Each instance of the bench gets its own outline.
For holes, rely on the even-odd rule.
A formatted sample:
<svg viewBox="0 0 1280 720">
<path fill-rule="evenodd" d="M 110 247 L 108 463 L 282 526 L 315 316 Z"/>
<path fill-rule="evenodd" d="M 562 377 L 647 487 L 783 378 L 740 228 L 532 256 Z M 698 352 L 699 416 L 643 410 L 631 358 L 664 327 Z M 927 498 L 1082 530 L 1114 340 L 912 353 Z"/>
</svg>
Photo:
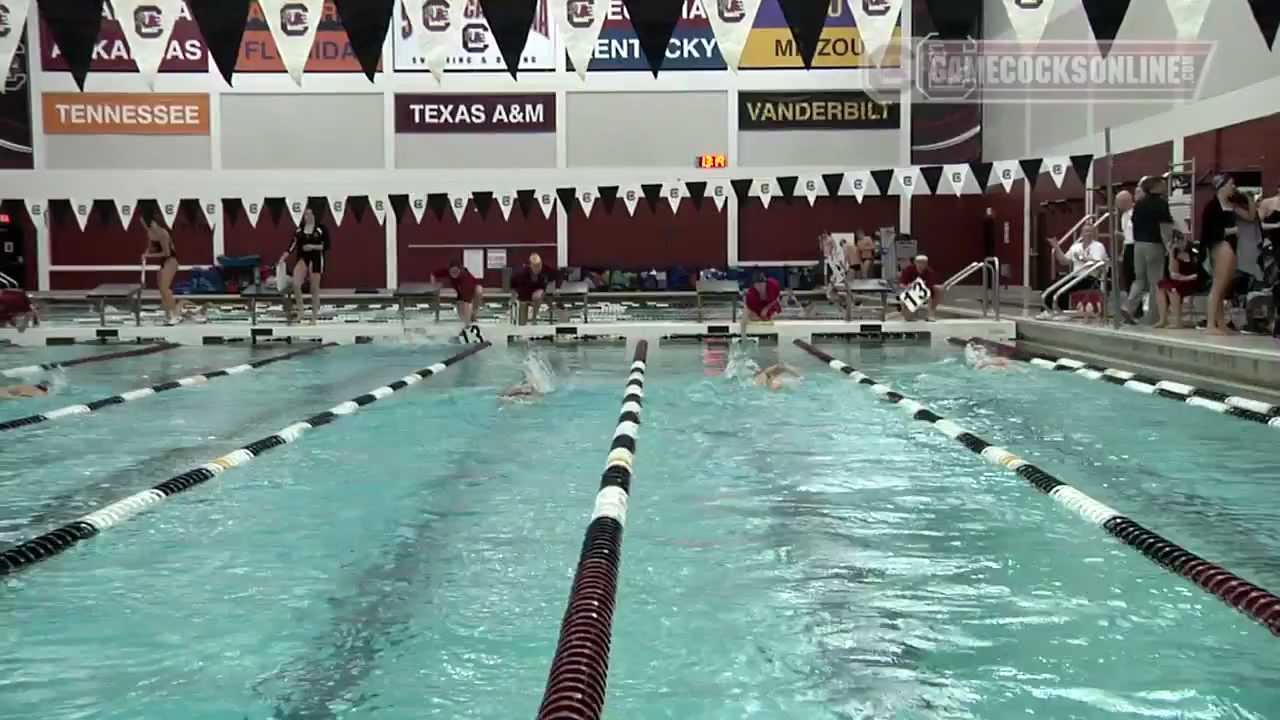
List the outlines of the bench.
<svg viewBox="0 0 1280 720">
<path fill-rule="evenodd" d="M 699 279 L 696 284 L 696 297 L 699 322 L 704 321 L 703 304 L 704 297 L 721 300 L 729 297 L 732 303 L 731 322 L 737 322 L 738 301 L 742 291 L 737 281 L 729 280 L 705 280 Z"/>
<path fill-rule="evenodd" d="M 97 306 L 101 328 L 106 326 L 106 306 L 108 301 L 125 302 L 131 304 L 136 326 L 141 326 L 141 297 L 143 288 L 141 284 L 119 283 L 99 285 L 87 294 L 87 298 Z"/>
<path fill-rule="evenodd" d="M 319 294 L 322 301 L 367 303 L 373 301 L 388 303 L 395 299 L 390 291 L 383 289 L 362 290 L 349 288 L 343 289 L 328 289 L 322 288 Z M 251 325 L 257 325 L 257 304 L 259 300 L 279 301 L 288 306 L 293 296 L 291 291 L 280 292 L 276 287 L 255 285 L 245 288 L 239 296 L 248 301 Z"/>
<path fill-rule="evenodd" d="M 424 282 L 404 283 L 394 290 L 393 295 L 397 302 L 402 325 L 406 323 L 406 303 L 410 300 L 429 300 L 432 305 L 435 323 L 440 321 L 440 307 L 441 287 L 440 283 Z"/>
<path fill-rule="evenodd" d="M 875 278 L 877 279 L 850 280 L 846 286 L 846 292 L 848 296 L 857 295 L 879 295 L 881 308 L 880 319 L 883 323 L 887 319 L 889 295 L 896 290 L 886 280 Z M 851 302 L 846 304 L 846 321 L 851 320 Z"/>
</svg>

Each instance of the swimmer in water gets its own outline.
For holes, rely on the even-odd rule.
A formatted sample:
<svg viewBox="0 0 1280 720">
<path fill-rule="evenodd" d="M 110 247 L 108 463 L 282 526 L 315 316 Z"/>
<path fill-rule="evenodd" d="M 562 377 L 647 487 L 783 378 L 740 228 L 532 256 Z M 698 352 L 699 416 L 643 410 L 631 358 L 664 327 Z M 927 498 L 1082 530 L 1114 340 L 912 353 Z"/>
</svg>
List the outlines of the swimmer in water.
<svg viewBox="0 0 1280 720">
<path fill-rule="evenodd" d="M 42 397 L 49 394 L 49 386 L 45 383 L 39 383 L 34 385 L 17 385 L 0 388 L 0 399 L 25 398 Z"/>
<path fill-rule="evenodd" d="M 965 358 L 969 365 L 977 370 L 1004 370 L 1010 367 L 1009 359 L 999 355 L 990 353 L 986 348 L 976 344 L 970 344 L 965 346 Z"/>
<path fill-rule="evenodd" d="M 498 396 L 502 402 L 531 402 L 539 400 L 554 390 L 554 372 L 541 357 L 535 353 L 527 356 L 524 361 L 524 377 L 521 382 L 506 389 Z"/>
<path fill-rule="evenodd" d="M 779 363 L 758 372 L 755 376 L 754 381 L 756 385 L 766 387 L 772 391 L 778 391 L 795 381 L 801 379 L 799 373 L 784 364 Z"/>
</svg>

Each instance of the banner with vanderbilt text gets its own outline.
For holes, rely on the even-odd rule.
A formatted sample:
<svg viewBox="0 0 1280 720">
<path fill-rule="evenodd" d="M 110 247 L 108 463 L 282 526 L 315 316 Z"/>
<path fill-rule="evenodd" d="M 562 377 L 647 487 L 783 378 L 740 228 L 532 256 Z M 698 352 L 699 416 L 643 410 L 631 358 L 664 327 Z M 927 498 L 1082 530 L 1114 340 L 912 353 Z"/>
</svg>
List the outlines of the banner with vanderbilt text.
<svg viewBox="0 0 1280 720">
<path fill-rule="evenodd" d="M 896 129 L 901 126 L 901 109 L 897 103 L 886 103 L 873 99 L 866 93 L 855 91 L 837 92 L 785 93 L 763 92 L 739 92 L 739 130 L 783 130 L 806 129 L 859 130 Z"/>
</svg>

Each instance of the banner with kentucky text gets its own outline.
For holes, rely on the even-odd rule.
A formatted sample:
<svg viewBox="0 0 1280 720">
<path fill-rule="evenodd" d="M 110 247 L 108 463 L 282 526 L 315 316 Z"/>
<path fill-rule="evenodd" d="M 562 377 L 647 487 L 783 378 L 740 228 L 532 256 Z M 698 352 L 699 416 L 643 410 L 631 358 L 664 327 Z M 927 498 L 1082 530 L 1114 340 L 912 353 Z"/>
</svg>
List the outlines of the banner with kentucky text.
<svg viewBox="0 0 1280 720">
<path fill-rule="evenodd" d="M 700 0 L 686 0 L 681 19 L 670 41 L 662 71 L 699 70 L 722 70 L 726 67 L 718 49 L 713 30 Z M 641 49 L 639 41 L 621 0 L 612 0 L 589 67 L 588 71 L 650 71 L 649 64 Z M 719 0 L 706 0 L 711 4 Z"/>
<path fill-rule="evenodd" d="M 460 34 L 460 51 L 449 56 L 445 65 L 445 71 L 506 72 L 506 65 L 482 11 L 478 0 L 466 0 L 461 28 L 451 28 L 450 32 Z M 422 0 L 405 0 L 399 3 L 396 20 L 392 23 L 394 67 L 397 72 L 429 70 L 419 34 L 425 32 L 422 18 L 410 19 L 409 9 Z M 548 0 L 539 0 L 527 43 L 521 57 L 520 72 L 555 70 L 558 47 L 548 8 Z"/>
<path fill-rule="evenodd" d="M 159 72 L 207 72 L 208 54 L 201 34 L 185 2 L 177 4 L 177 15 L 159 66 Z M 138 18 L 117 19 L 109 3 L 104 3 L 102 20 L 90 67 L 90 72 L 133 72 L 139 70 L 131 54 L 121 22 L 138 23 Z M 68 66 L 43 20 L 40 24 L 41 44 L 41 67 L 46 71 L 70 71 Z M 149 25 L 151 16 L 146 14 L 140 17 L 144 25 Z M 150 30 L 145 27 L 140 32 L 146 33 Z"/>
<path fill-rule="evenodd" d="M 778 0 L 763 0 L 754 25 L 743 50 L 740 65 L 741 69 L 764 69 L 803 68 L 803 63 L 790 29 L 784 17 Z M 874 67 L 855 22 L 850 4 L 865 0 L 831 0 L 825 26 L 820 36 L 813 64 L 813 68 L 857 68 Z M 894 43 L 885 57 L 884 67 L 898 66 L 900 62 L 899 44 Z M 900 29 L 894 36 L 900 37 Z"/>
<path fill-rule="evenodd" d="M 339 17 L 332 0 L 325 0 L 318 24 L 312 23 L 315 34 L 305 66 L 305 73 L 362 73 L 362 69 Z M 236 66 L 236 73 L 279 73 L 287 71 L 262 7 L 255 2 L 250 5 L 250 10 Z M 297 8 L 284 7 L 278 9 L 289 10 Z"/>
<path fill-rule="evenodd" d="M 208 95 L 199 93 L 72 93 L 43 93 L 42 100 L 44 130 L 46 134 L 141 135 L 210 135 L 210 104 Z"/>
<path fill-rule="evenodd" d="M 7 68 L 0 68 L 9 72 L 4 79 L 4 93 L 0 95 L 0 169 L 34 169 L 29 68 L 26 41 L 20 28 L 13 32 L 21 38 Z"/>
<path fill-rule="evenodd" d="M 395 100 L 395 132 L 400 133 L 495 133 L 554 132 L 556 127 L 555 94 L 438 94 L 396 95 Z"/>
<path fill-rule="evenodd" d="M 860 91 L 799 93 L 749 92 L 739 92 L 739 130 L 837 129 L 842 130 L 895 129 L 901 125 L 901 109 L 897 103 L 883 103 Z"/>
</svg>

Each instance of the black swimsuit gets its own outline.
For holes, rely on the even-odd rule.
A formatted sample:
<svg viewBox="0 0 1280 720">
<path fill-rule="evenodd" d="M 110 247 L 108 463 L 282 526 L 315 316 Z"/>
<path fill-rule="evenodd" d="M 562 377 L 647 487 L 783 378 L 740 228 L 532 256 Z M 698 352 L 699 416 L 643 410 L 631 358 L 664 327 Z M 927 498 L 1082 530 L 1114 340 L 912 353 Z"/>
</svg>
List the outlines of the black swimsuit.
<svg viewBox="0 0 1280 720">
<path fill-rule="evenodd" d="M 299 259 L 306 263 L 310 273 L 323 274 L 325 257 L 330 245 L 329 235 L 323 225 L 316 224 L 310 236 L 300 227 L 295 234 L 293 242 L 290 248 L 290 252 L 297 251 Z M 302 245 L 318 243 L 324 247 L 319 251 L 305 251 L 301 250 Z"/>
<path fill-rule="evenodd" d="M 177 261 L 176 248 L 176 243 L 170 235 L 169 249 L 160 259 L 162 267 L 167 264 L 170 259 Z M 159 242 L 150 241 L 148 253 L 157 253 L 164 252 Z"/>
</svg>

